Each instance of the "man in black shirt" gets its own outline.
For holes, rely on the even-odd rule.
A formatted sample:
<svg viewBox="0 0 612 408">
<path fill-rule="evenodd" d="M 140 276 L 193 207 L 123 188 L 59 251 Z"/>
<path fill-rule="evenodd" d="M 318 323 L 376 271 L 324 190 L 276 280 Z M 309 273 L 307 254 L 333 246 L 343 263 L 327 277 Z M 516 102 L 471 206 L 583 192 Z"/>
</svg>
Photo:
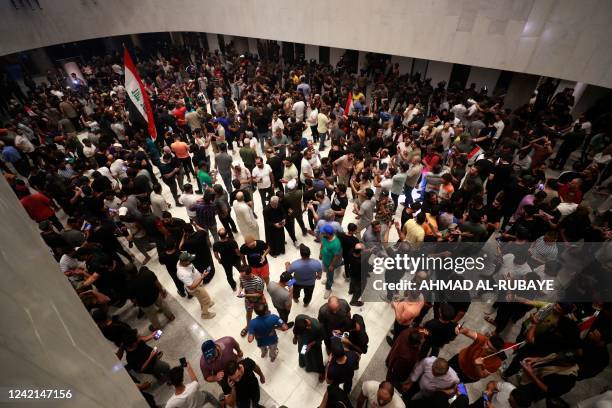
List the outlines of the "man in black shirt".
<svg viewBox="0 0 612 408">
<path fill-rule="evenodd" d="M 155 275 L 148 267 L 144 266 L 138 270 L 135 268 L 129 269 L 128 279 L 127 284 L 129 296 L 132 302 L 142 310 L 149 320 L 151 324 L 148 328 L 152 331 L 158 330 L 162 328 L 157 315 L 159 310 L 165 315 L 169 322 L 176 318 L 164 300 L 167 295 L 167 291 L 162 286 Z"/>
<path fill-rule="evenodd" d="M 223 267 L 226 274 L 227 280 L 233 291 L 235 291 L 237 287 L 236 283 L 233 277 L 233 268 L 239 269 L 241 257 L 238 246 L 235 240 L 229 237 L 227 231 L 223 228 L 218 229 L 219 240 L 213 244 L 213 249 L 214 255 L 217 260 Z"/>
<path fill-rule="evenodd" d="M 362 252 L 365 246 L 361 243 L 357 242 L 354 246 L 349 255 L 345 260 L 345 270 L 347 275 L 350 280 L 349 289 L 349 294 L 353 294 L 349 305 L 359 307 L 363 306 L 363 302 L 359 300 L 361 296 L 363 288 L 362 283 L 362 275 L 361 266 Z"/>
<path fill-rule="evenodd" d="M 224 370 L 225 376 L 222 381 L 226 380 L 231 389 L 231 393 L 225 397 L 225 403 L 233 406 L 242 407 L 260 407 L 259 403 L 260 397 L 260 386 L 255 373 L 259 376 L 261 383 L 265 383 L 265 378 L 259 366 L 251 358 L 246 358 L 238 362 L 234 361 L 229 361 Z"/>
<path fill-rule="evenodd" d="M 171 213 L 167 211 L 162 211 L 162 222 L 165 229 L 167 232 L 166 240 L 169 238 L 176 242 L 180 242 L 187 228 L 191 229 L 191 227 L 183 220 L 177 217 L 173 217 Z"/>
<path fill-rule="evenodd" d="M 280 180 L 283 178 L 283 162 L 281 157 L 275 154 L 273 148 L 268 148 L 266 151 L 266 159 L 267 157 L 266 163 L 271 167 L 273 175 L 274 182 L 277 189 L 283 189 L 283 186 Z"/>
<path fill-rule="evenodd" d="M 101 308 L 96 308 L 91 313 L 95 323 L 97 324 L 105 338 L 114 343 L 117 347 L 121 347 L 123 338 L 124 338 L 125 334 L 135 330 L 131 326 L 115 317 L 109 318 L 108 314 Z"/>
<path fill-rule="evenodd" d="M 177 277 L 177 265 L 179 261 L 180 253 L 177 246 L 178 244 L 174 241 L 170 239 L 163 244 L 163 247 L 158 249 L 159 257 L 159 263 L 165 266 L 168 273 L 171 277 L 177 289 L 177 293 L 182 297 L 186 297 L 186 294 L 183 282 Z"/>
<path fill-rule="evenodd" d="M 215 269 L 209 244 L 207 231 L 198 229 L 194 232 L 190 224 L 185 224 L 185 233 L 179 245 L 180 250 L 195 255 L 195 259 L 193 260 L 193 264 L 198 271 L 203 271 L 210 267 L 210 273 L 206 275 L 203 281 L 206 284 L 210 282 L 214 276 Z"/>
<path fill-rule="evenodd" d="M 342 224 L 343 218 L 345 214 L 345 211 L 348 205 L 348 198 L 346 193 L 347 189 L 347 186 L 343 184 L 338 184 L 335 188 L 335 193 L 333 198 L 331 201 L 331 208 L 335 214 L 335 219 L 338 223 Z"/>
</svg>

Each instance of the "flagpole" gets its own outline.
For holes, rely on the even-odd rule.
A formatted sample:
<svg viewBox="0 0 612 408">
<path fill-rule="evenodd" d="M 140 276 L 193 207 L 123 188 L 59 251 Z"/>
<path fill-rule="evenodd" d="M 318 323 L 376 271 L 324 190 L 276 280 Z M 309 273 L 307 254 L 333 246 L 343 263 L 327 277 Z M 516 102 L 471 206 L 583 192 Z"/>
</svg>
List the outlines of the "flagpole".
<svg viewBox="0 0 612 408">
<path fill-rule="evenodd" d="M 496 355 L 511 349 L 513 349 L 516 347 L 522 346 L 525 342 L 526 344 L 526 340 L 508 347 L 486 356 L 482 357 L 483 361 L 485 359 Z"/>
</svg>

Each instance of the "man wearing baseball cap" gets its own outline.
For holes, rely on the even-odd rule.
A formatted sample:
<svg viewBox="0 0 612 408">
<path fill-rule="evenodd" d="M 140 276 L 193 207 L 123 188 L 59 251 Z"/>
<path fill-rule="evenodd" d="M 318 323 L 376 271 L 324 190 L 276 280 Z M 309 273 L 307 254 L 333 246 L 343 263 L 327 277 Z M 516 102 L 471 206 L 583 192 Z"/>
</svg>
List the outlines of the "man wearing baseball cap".
<svg viewBox="0 0 612 408">
<path fill-rule="evenodd" d="M 198 271 L 192 263 L 196 256 L 185 251 L 181 252 L 177 266 L 177 277 L 183 282 L 186 292 L 197 299 L 201 307 L 201 315 L 202 319 L 212 319 L 216 314 L 208 309 L 214 305 L 214 304 L 203 285 L 203 279 L 210 273 L 210 269 L 203 272 Z"/>
<path fill-rule="evenodd" d="M 204 379 L 208 382 L 217 382 L 221 387 L 225 395 L 231 393 L 231 388 L 227 383 L 227 381 L 223 381 L 225 376 L 224 369 L 228 362 L 233 361 L 235 362 L 242 358 L 243 354 L 237 341 L 232 336 L 227 336 L 214 340 L 208 340 L 202 343 L 201 349 L 202 351 L 202 356 L 200 360 L 200 368 Z"/>
</svg>

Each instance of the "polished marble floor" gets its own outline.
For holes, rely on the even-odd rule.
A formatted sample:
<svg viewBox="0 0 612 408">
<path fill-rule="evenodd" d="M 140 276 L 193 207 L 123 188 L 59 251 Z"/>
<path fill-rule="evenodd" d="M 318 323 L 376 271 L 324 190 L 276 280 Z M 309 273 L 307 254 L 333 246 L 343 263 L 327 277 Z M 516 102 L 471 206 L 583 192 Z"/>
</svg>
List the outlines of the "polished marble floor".
<svg viewBox="0 0 612 408">
<path fill-rule="evenodd" d="M 252 358 L 261 366 L 267 381 L 261 386 L 267 395 L 262 401 L 266 407 L 281 406 L 292 407 L 315 407 L 319 405 L 325 391 L 325 385 L 318 383 L 317 374 L 310 374 L 299 368 L 297 346 L 292 344 L 292 333 L 279 333 L 279 356 L 275 362 L 260 357 L 260 352 L 254 343 L 249 343 L 238 334 L 245 324 L 244 302 L 230 288 L 220 265 L 216 264 L 217 272 L 206 288 L 216 304 L 212 309 L 218 315 L 210 320 L 201 320 L 198 303 L 195 299 L 180 298 L 176 293 L 172 280 L 154 256 L 148 265 L 180 306 L 193 318 L 181 323 L 174 323 L 167 328 L 168 332 L 177 330 L 181 333 L 164 339 L 174 356 L 187 356 L 195 367 L 199 356 L 199 342 L 207 337 L 218 338 L 224 336 L 232 336 L 238 340 L 246 355 Z M 370 341 L 370 351 L 362 357 L 359 370 L 355 377 L 355 385 L 366 379 L 383 380 L 385 375 L 384 359 L 389 348 L 384 339 L 394 320 L 393 312 L 389 304 L 381 302 L 367 302 L 362 308 L 352 308 L 352 313 L 360 313 L 364 318 Z M 465 318 L 465 326 L 485 333 L 491 330 L 491 326 L 483 320 L 483 313 L 490 311 L 490 305 L 474 303 Z M 284 262 L 299 259 L 299 253 L 287 237 L 286 253 L 275 258 L 269 257 L 271 279 L 276 281 L 285 269 Z M 311 304 L 305 308 L 302 303 L 293 303 L 290 317 L 302 313 L 317 317 L 319 306 L 324 304 L 324 284 L 317 283 Z M 607 376 L 583 382 L 577 389 L 576 396 L 568 398 L 574 402 L 600 392 L 606 378 L 612 378 L 608 369 Z M 467 338 L 458 338 L 442 350 L 441 357 L 451 357 L 470 342 Z M 331 294 L 348 299 L 348 283 L 340 276 L 336 276 Z M 298 241 L 310 247 L 315 257 L 321 246 L 309 235 L 303 236 L 298 232 Z M 486 380 L 467 386 L 471 398 L 477 398 L 485 387 Z M 264 229 L 261 202 L 256 192 L 254 202 L 262 237 Z M 186 208 L 170 208 L 173 216 L 187 220 Z M 355 219 L 349 208 L 343 222 L 344 227 Z M 216 395 L 221 391 L 219 387 L 208 383 L 207 388 Z M 164 195 L 169 203 L 173 202 L 170 192 L 164 184 Z M 161 402 L 168 391 L 158 391 Z M 237 233 L 236 238 L 240 246 L 243 242 L 243 237 Z M 390 241 L 396 240 L 395 231 L 391 231 Z M 234 160 L 240 160 L 235 149 Z M 514 338 L 515 333 L 511 333 L 507 338 Z M 138 252 L 137 259 L 143 257 Z M 236 271 L 235 280 L 239 277 Z M 516 326 L 512 330 L 518 330 Z"/>
</svg>

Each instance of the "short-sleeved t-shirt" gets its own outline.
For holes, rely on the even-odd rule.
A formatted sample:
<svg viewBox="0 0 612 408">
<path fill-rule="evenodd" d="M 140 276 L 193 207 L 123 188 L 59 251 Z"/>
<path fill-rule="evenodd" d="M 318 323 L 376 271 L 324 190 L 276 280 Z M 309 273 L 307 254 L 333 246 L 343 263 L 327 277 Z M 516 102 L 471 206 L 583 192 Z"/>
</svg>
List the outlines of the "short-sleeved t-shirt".
<svg viewBox="0 0 612 408">
<path fill-rule="evenodd" d="M 222 262 L 227 265 L 233 265 L 238 262 L 239 262 L 240 258 L 236 252 L 238 250 L 238 246 L 235 240 L 230 240 L 226 241 L 218 241 L 213 244 L 213 251 L 219 253 L 221 258 Z"/>
<path fill-rule="evenodd" d="M 170 397 L 166 403 L 165 408 L 196 408 L 203 407 L 206 402 L 204 395 L 199 389 L 199 385 L 197 381 L 193 381 L 185 385 L 185 389 L 181 394 L 177 395 L 175 394 Z"/>
<path fill-rule="evenodd" d="M 380 383 L 376 381 L 365 381 L 362 386 L 362 393 L 367 399 L 369 404 L 368 405 L 369 408 L 405 408 L 405 405 L 401 397 L 397 391 L 394 394 L 391 401 L 385 405 L 379 405 L 377 395 Z"/>
<path fill-rule="evenodd" d="M 340 240 L 335 236 L 331 241 L 326 238 L 321 239 L 322 245 L 322 261 L 323 265 L 327 268 L 331 263 L 334 257 L 338 255 L 338 256 L 342 256 L 342 248 Z"/>
<path fill-rule="evenodd" d="M 291 273 L 296 280 L 296 284 L 302 286 L 311 286 L 315 284 L 317 274 L 322 272 L 322 266 L 320 261 L 313 259 L 300 259 L 291 263 L 288 269 L 288 272 Z"/>
<path fill-rule="evenodd" d="M 269 346 L 278 343 L 278 337 L 275 328 L 281 326 L 284 322 L 280 317 L 274 314 L 269 314 L 265 316 L 258 316 L 250 321 L 248 332 L 255 336 L 258 347 Z"/>
<path fill-rule="evenodd" d="M 143 341 L 138 341 L 136 348 L 132 351 L 126 351 L 126 360 L 130 368 L 139 373 L 142 366 L 149 357 L 153 349 L 149 346 Z M 155 361 L 152 361 L 148 367 L 152 367 Z"/>
<path fill-rule="evenodd" d="M 151 271 L 143 268 L 134 279 L 129 280 L 127 284 L 130 298 L 135 299 L 138 305 L 142 307 L 147 307 L 152 305 L 157 299 L 159 295 L 159 288 L 156 283 L 157 279 L 156 275 Z"/>
<path fill-rule="evenodd" d="M 456 337 L 455 328 L 457 324 L 452 322 L 448 323 L 442 323 L 437 319 L 433 319 L 429 321 L 423 326 L 430 332 L 430 341 L 432 345 L 440 347 L 448 343 Z"/>
<path fill-rule="evenodd" d="M 255 376 L 254 371 L 256 367 L 256 363 L 250 358 L 246 358 L 238 363 L 243 366 L 244 370 L 243 376 L 241 378 L 235 385 L 236 391 L 236 397 L 237 401 L 242 402 L 249 401 L 259 387 L 259 382 Z"/>
<path fill-rule="evenodd" d="M 263 189 L 271 187 L 271 180 L 270 176 L 272 175 L 272 169 L 268 164 L 264 164 L 264 168 L 254 167 L 251 174 L 256 181 L 258 189 Z"/>
<path fill-rule="evenodd" d="M 211 361 L 206 361 L 203 355 L 200 360 L 200 367 L 203 377 L 206 378 L 217 374 L 218 372 L 223 371 L 227 363 L 231 361 L 237 361 L 238 357 L 233 350 L 238 348 L 238 344 L 235 339 L 229 336 L 225 336 L 216 340 L 215 343 L 218 347 L 219 354 L 215 360 Z"/>
<path fill-rule="evenodd" d="M 330 361 L 327 375 L 330 380 L 334 383 L 338 384 L 343 383 L 353 378 L 355 370 L 357 370 L 359 366 L 359 355 L 355 352 L 348 350 L 346 352 L 347 361 L 343 364 L 339 364 L 333 359 Z"/>
<path fill-rule="evenodd" d="M 479 380 L 480 378 L 477 373 L 476 366 L 475 368 L 474 360 L 490 353 L 485 353 L 484 348 L 488 339 L 483 334 L 478 334 L 477 337 L 471 345 L 461 350 L 458 357 L 461 370 L 468 378 L 475 380 Z M 488 372 L 492 373 L 498 370 L 502 363 L 500 358 L 496 356 L 492 356 L 483 360 L 483 366 Z"/>
<path fill-rule="evenodd" d="M 180 159 L 189 158 L 189 148 L 187 144 L 183 142 L 177 141 L 179 142 L 173 142 L 170 146 L 176 157 Z"/>
<path fill-rule="evenodd" d="M 273 304 L 275 308 L 280 309 L 287 309 L 287 304 L 291 299 L 289 293 L 287 289 L 276 282 L 271 281 L 267 286 L 268 294 L 269 292 Z"/>
<path fill-rule="evenodd" d="M 252 248 L 244 244 L 240 247 L 240 251 L 246 258 L 249 266 L 254 267 L 261 267 L 267 264 L 267 259 L 262 264 L 261 258 L 264 253 L 268 247 L 266 243 L 260 240 L 256 240 L 256 245 Z"/>
</svg>

